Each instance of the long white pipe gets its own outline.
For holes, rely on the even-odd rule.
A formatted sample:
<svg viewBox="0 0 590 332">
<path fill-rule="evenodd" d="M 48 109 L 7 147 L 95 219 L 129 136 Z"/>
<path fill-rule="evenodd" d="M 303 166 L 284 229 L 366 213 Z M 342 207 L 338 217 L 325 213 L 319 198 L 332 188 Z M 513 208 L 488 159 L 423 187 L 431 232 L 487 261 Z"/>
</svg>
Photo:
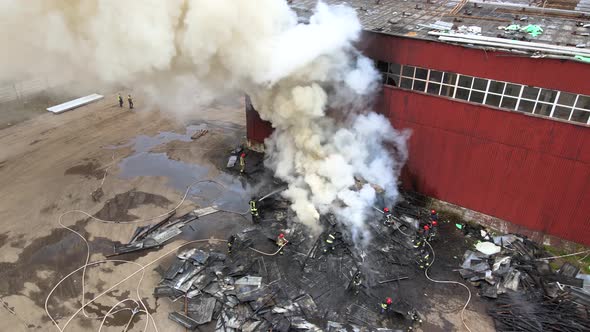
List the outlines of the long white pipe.
<svg viewBox="0 0 590 332">
<path fill-rule="evenodd" d="M 529 49 L 541 50 L 559 52 L 571 52 L 576 54 L 574 55 L 590 55 L 590 51 L 589 50 L 572 47 L 568 47 L 532 42 L 526 42 L 522 41 L 499 38 L 482 36 L 477 35 L 455 34 L 444 33 L 432 31 L 427 34 L 442 37 L 446 37 L 462 39 L 469 41 L 475 40 L 482 41 L 487 41 L 506 45 L 515 46 L 522 46 L 529 47 Z"/>
<path fill-rule="evenodd" d="M 472 40 L 460 38 L 440 36 L 438 40 L 445 41 L 473 44 L 478 45 L 489 46 L 493 46 L 505 48 L 510 49 L 510 48 L 527 50 L 540 51 L 558 54 L 566 54 L 574 56 L 577 55 L 583 55 L 578 52 L 565 51 L 561 51 L 539 48 L 531 47 L 527 46 L 515 45 L 493 42 L 478 40 Z"/>
</svg>

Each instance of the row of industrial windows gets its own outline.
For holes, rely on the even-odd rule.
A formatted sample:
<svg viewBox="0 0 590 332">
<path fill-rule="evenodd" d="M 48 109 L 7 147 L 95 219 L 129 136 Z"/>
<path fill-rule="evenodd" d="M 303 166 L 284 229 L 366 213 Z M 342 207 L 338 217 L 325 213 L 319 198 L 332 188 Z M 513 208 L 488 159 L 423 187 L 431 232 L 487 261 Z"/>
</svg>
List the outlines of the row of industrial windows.
<svg viewBox="0 0 590 332">
<path fill-rule="evenodd" d="M 433 70 L 417 67 L 378 61 L 377 65 L 383 76 L 383 83 L 389 85 L 411 90 L 458 99 L 499 108 L 529 113 L 581 123 L 590 124 L 590 96 L 583 95 L 499 81 Z"/>
</svg>

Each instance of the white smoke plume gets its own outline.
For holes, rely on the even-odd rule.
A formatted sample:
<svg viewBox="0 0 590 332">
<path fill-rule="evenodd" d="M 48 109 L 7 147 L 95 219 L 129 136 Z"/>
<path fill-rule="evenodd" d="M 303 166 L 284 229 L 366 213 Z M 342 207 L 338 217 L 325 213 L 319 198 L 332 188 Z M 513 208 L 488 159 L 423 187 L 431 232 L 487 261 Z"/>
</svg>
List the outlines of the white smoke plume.
<svg viewBox="0 0 590 332">
<path fill-rule="evenodd" d="M 178 113 L 193 112 L 195 106 L 229 94 L 248 93 L 262 118 L 270 121 L 276 130 L 267 143 L 268 157 L 266 165 L 290 185 L 284 196 L 291 200 L 298 219 L 315 231 L 319 230 L 319 215 L 331 212 L 352 231 L 356 239 L 366 238 L 365 225 L 379 194 L 384 196 L 386 203 L 391 204 L 398 196 L 396 180 L 407 155 L 405 144 L 407 134 L 395 131 L 385 117 L 369 111 L 372 100 L 379 88 L 379 76 L 371 61 L 358 53 L 353 46 L 360 36 L 361 26 L 354 10 L 345 6 L 329 6 L 320 2 L 307 24 L 298 23 L 296 15 L 283 0 L 122 0 L 0 0 L 0 42 L 3 48 L 0 64 L 0 82 L 30 76 L 54 75 L 95 87 L 130 86 L 148 96 L 155 107 Z"/>
</svg>

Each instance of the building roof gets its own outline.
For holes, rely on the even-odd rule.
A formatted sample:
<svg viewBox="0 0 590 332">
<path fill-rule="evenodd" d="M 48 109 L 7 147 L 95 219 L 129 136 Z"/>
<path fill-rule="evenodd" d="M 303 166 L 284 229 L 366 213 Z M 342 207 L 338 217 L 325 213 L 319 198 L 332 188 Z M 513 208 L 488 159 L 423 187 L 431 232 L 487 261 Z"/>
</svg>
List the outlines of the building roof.
<svg viewBox="0 0 590 332">
<path fill-rule="evenodd" d="M 347 4 L 356 10 L 365 30 L 400 36 L 459 44 L 470 47 L 510 50 L 514 52 L 544 56 L 572 58 L 579 54 L 578 60 L 590 62 L 590 0 L 489 0 L 485 1 L 447 0 L 351 0 L 344 1 L 332 0 L 322 0 L 330 4 Z M 308 17 L 318 0 L 293 0 L 291 6 L 303 17 Z"/>
</svg>

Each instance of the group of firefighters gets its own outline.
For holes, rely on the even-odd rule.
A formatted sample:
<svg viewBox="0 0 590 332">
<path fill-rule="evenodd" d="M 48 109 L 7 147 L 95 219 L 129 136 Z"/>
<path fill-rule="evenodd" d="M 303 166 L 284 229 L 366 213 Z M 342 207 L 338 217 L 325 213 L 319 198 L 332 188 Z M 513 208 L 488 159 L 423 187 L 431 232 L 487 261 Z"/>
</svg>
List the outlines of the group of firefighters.
<svg viewBox="0 0 590 332">
<path fill-rule="evenodd" d="M 420 223 L 416 237 L 412 242 L 415 249 L 417 249 L 417 262 L 420 269 L 424 269 L 428 267 L 430 263 L 430 255 L 426 243 L 434 239 L 438 231 L 439 216 L 436 210 L 431 210 L 428 221 Z M 337 232 L 329 232 L 325 239 L 324 248 L 324 252 L 333 252 L 341 241 L 341 234 Z M 355 295 L 359 293 L 362 282 L 362 273 L 359 271 L 354 274 L 348 287 Z M 395 226 L 396 220 L 389 208 L 385 207 L 383 210 L 384 217 L 383 222 L 384 226 Z M 283 249 L 289 242 L 285 237 L 285 233 L 280 233 L 277 237 L 275 242 L 278 248 L 278 254 L 283 255 Z M 256 198 L 249 201 L 251 215 L 254 222 L 258 221 L 260 216 Z M 380 305 L 381 313 L 384 314 L 390 311 L 393 301 L 391 297 L 387 297 Z M 244 173 L 246 162 L 246 153 L 241 153 L 239 159 L 239 164 L 240 174 Z M 232 253 L 231 252 L 235 238 L 232 236 L 228 242 L 228 253 Z"/>
<path fill-rule="evenodd" d="M 133 100 L 130 94 L 128 94 L 127 99 L 129 107 L 129 109 L 133 109 L 134 107 Z M 120 109 L 121 108 L 123 107 L 123 98 L 119 92 L 117 99 L 119 104 Z"/>
</svg>

